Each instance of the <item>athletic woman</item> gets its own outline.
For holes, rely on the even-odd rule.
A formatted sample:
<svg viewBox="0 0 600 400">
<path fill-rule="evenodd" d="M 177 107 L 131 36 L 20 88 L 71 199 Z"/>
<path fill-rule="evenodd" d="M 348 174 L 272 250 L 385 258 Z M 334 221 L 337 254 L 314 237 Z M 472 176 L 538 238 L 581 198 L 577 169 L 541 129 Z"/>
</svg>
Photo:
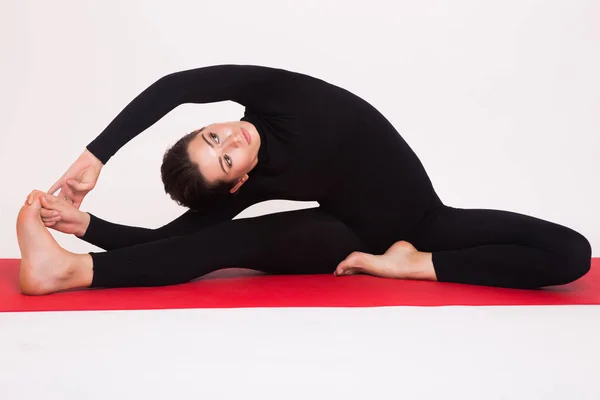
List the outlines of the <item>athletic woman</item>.
<svg viewBox="0 0 600 400">
<path fill-rule="evenodd" d="M 567 283 L 582 277 L 591 267 L 591 248 L 587 239 L 573 229 L 526 215 L 501 210 L 463 209 L 444 205 L 436 193 L 422 163 L 394 127 L 370 104 L 348 91 L 311 76 L 275 68 L 244 65 L 219 65 L 177 72 L 161 78 L 130 102 L 47 192 L 32 191 L 18 215 L 17 230 L 22 256 L 19 283 L 24 294 L 45 294 L 68 289 L 171 285 L 187 282 L 218 269 L 230 267 L 249 268 L 275 274 L 306 274 L 333 273 L 338 276 L 362 273 L 388 278 L 419 279 L 514 288 L 536 288 Z M 177 219 L 155 230 L 116 224 L 79 210 L 85 195 L 94 188 L 102 168 L 119 149 L 179 105 L 186 103 L 209 103 L 228 100 L 238 102 L 246 109 L 240 121 L 210 124 L 185 135 L 165 153 L 160 171 L 166 193 L 177 203 L 190 209 Z M 272 199 L 317 201 L 320 207 L 238 219 L 232 219 L 252 204 Z M 60 247 L 46 228 L 74 235 L 107 251 L 74 254 Z"/>
</svg>

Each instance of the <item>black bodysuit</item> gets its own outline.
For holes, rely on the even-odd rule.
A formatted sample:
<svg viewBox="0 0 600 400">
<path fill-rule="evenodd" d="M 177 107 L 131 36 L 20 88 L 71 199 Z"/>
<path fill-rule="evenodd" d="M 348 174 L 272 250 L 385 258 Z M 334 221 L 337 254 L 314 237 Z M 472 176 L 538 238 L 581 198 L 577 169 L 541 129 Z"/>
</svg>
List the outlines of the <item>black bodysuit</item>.
<svg viewBox="0 0 600 400">
<path fill-rule="evenodd" d="M 196 211 L 189 210 L 173 222 L 156 229 L 130 227 L 107 222 L 92 214 L 89 227 L 82 239 L 108 251 L 91 253 L 94 263 L 94 287 L 167 285 L 186 282 L 217 269 L 231 267 L 251 268 L 272 273 L 332 273 L 338 263 L 353 251 L 381 254 L 398 240 L 408 240 L 419 250 L 432 252 L 437 280 L 511 287 L 535 287 L 565 283 L 581 276 L 589 269 L 591 254 L 589 242 L 577 232 L 563 226 L 520 214 L 494 210 L 466 210 L 446 206 L 439 199 L 420 160 L 388 120 L 366 101 L 341 88 L 307 75 L 268 67 L 240 65 L 218 65 L 174 73 L 161 78 L 135 98 L 87 148 L 105 164 L 124 145 L 179 105 L 186 103 L 209 103 L 230 100 L 245 106 L 243 120 L 254 124 L 261 138 L 257 166 L 249 173 L 250 179 L 240 188 L 239 193 L 212 207 Z M 232 220 L 235 216 L 252 204 L 271 199 L 317 201 L 321 207 Z"/>
</svg>

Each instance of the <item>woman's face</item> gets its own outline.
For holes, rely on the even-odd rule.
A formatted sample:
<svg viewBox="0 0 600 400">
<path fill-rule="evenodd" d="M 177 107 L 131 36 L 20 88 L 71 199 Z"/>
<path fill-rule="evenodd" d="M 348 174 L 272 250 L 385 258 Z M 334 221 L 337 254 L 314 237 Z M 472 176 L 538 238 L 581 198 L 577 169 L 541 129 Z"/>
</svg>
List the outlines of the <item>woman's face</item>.
<svg viewBox="0 0 600 400">
<path fill-rule="evenodd" d="M 233 122 L 217 123 L 206 126 L 199 130 L 195 138 L 189 143 L 188 152 L 191 160 L 199 165 L 200 172 L 208 182 L 212 184 L 221 181 L 236 183 L 235 192 L 248 178 L 248 173 L 258 164 L 258 152 L 260 145 L 260 137 L 254 125 L 245 121 L 235 121 Z"/>
</svg>

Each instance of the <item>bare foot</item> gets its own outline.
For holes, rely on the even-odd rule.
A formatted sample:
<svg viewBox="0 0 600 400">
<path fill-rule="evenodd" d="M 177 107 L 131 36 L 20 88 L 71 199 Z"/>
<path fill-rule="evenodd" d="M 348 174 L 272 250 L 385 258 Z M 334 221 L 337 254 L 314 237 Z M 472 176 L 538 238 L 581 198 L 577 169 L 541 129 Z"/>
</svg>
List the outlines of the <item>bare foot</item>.
<svg viewBox="0 0 600 400">
<path fill-rule="evenodd" d="M 29 295 L 40 295 L 70 288 L 70 281 L 75 274 L 74 263 L 77 259 L 77 255 L 67 251 L 58 244 L 42 222 L 40 214 L 41 205 L 39 195 L 37 193 L 31 205 L 25 205 L 21 208 L 17 220 L 17 234 L 19 246 L 22 254 L 19 279 L 22 293 Z"/>
<path fill-rule="evenodd" d="M 411 243 L 404 241 L 399 241 L 394 244 L 382 255 L 376 255 L 359 252 L 353 252 L 343 261 L 338 265 L 334 273 L 337 276 L 352 275 L 362 273 L 386 278 L 407 279 L 426 279 L 435 280 L 435 273 L 431 259 L 431 253 L 419 252 Z"/>
</svg>

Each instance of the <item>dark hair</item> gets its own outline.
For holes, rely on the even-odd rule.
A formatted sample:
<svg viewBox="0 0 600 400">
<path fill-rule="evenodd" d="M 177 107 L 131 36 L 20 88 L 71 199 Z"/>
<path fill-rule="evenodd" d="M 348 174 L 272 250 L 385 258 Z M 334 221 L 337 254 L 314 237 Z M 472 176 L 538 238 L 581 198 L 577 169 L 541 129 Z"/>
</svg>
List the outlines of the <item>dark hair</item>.
<svg viewBox="0 0 600 400">
<path fill-rule="evenodd" d="M 234 186 L 229 182 L 218 181 L 214 184 L 209 184 L 201 173 L 198 164 L 192 161 L 189 156 L 188 149 L 189 144 L 204 128 L 185 135 L 164 153 L 161 169 L 161 176 L 163 183 L 165 192 L 178 204 L 189 208 L 195 210 L 205 207 L 233 195 L 228 191 Z"/>
</svg>

